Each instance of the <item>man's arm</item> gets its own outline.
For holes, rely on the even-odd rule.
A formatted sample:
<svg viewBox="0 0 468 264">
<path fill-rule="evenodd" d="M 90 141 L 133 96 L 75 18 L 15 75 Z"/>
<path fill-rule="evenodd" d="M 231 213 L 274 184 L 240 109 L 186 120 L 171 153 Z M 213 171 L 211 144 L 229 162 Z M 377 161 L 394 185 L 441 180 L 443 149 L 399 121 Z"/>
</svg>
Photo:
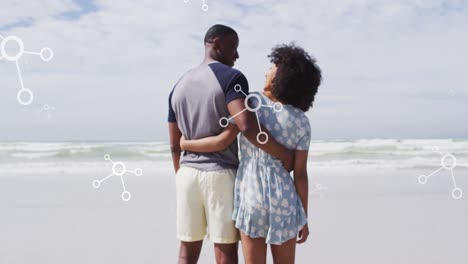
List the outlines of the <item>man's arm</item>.
<svg viewBox="0 0 468 264">
<path fill-rule="evenodd" d="M 294 162 L 294 153 L 276 141 L 266 129 L 262 128 L 262 131 L 266 132 L 268 135 L 269 140 L 268 140 L 267 144 L 260 144 L 257 140 L 257 135 L 260 131 L 256 118 L 255 114 L 249 111 L 245 111 L 237 116 L 237 114 L 245 109 L 244 100 L 243 98 L 231 101 L 227 106 L 231 116 L 235 116 L 234 119 L 236 124 L 239 129 L 249 141 L 257 147 L 268 153 L 274 157 L 281 160 L 283 162 L 283 166 L 289 171 L 293 170 Z"/>
<path fill-rule="evenodd" d="M 230 125 L 222 131 L 219 135 L 198 139 L 187 140 L 183 136 L 180 142 L 180 146 L 182 150 L 187 151 L 205 153 L 215 152 L 222 151 L 228 148 L 231 144 L 237 137 L 239 130 L 236 125 Z"/>
<path fill-rule="evenodd" d="M 180 167 L 180 158 L 181 154 L 180 143 L 180 139 L 182 135 L 181 131 L 178 127 L 176 122 L 170 122 L 168 123 L 169 127 L 169 141 L 172 158 L 173 166 L 176 174 Z"/>
</svg>

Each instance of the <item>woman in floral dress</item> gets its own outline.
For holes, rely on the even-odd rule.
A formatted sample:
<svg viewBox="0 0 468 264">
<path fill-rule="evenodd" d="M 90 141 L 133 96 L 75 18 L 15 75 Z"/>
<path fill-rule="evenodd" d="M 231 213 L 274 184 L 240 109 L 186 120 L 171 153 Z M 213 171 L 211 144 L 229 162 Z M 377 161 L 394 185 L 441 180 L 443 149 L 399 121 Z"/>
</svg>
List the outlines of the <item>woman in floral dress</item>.
<svg viewBox="0 0 468 264">
<path fill-rule="evenodd" d="M 309 121 L 305 113 L 311 108 L 321 81 L 321 71 L 314 59 L 298 46 L 291 44 L 274 47 L 269 57 L 272 63 L 266 77 L 265 85 L 262 93 L 255 92 L 250 94 L 249 109 L 255 109 L 260 123 L 276 141 L 294 151 L 295 157 L 293 176 L 283 168 L 281 162 L 252 144 L 241 134 L 239 139 L 240 151 L 240 164 L 236 175 L 233 219 L 240 231 L 245 263 L 266 263 L 267 245 L 270 244 L 275 263 L 294 263 L 296 243 L 305 243 L 309 233 L 307 222 L 308 187 L 307 163 L 311 132 Z M 224 150 L 236 137 L 239 131 L 235 125 L 229 125 L 220 135 L 201 139 L 186 140 L 182 137 L 181 144 L 182 149 L 197 152 L 211 152 Z M 257 107 L 259 103 L 264 107 Z"/>
</svg>

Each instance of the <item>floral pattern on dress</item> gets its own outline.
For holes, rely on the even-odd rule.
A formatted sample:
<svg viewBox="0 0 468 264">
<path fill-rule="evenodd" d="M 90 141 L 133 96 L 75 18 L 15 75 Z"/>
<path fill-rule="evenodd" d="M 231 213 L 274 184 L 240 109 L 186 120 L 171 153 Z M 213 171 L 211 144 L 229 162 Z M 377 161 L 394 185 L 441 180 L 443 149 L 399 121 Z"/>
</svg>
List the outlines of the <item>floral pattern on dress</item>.
<svg viewBox="0 0 468 264">
<path fill-rule="evenodd" d="M 242 134 L 239 141 L 240 147 L 240 164 L 236 175 L 233 219 L 236 223 L 236 227 L 251 238 L 261 237 L 266 239 L 267 244 L 281 244 L 295 237 L 307 222 L 305 212 L 299 196 L 296 191 L 293 178 L 284 168 L 280 161 L 250 143 Z M 308 150 L 310 143 L 310 123 L 304 112 L 290 105 L 284 105 L 282 111 L 274 112 L 272 108 L 266 107 L 260 108 L 257 113 L 261 124 L 267 129 L 277 142 L 292 150 Z M 262 105 L 274 105 L 272 101 L 260 93 L 255 93 L 260 96 Z"/>
</svg>

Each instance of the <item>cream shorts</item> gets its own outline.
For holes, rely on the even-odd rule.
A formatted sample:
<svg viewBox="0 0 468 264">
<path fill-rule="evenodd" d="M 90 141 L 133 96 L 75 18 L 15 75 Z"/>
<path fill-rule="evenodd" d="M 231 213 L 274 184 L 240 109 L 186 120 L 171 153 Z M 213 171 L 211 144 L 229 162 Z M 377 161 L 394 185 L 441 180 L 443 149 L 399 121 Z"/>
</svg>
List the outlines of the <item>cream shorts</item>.
<svg viewBox="0 0 468 264">
<path fill-rule="evenodd" d="M 177 238 L 182 241 L 189 242 L 202 240 L 206 237 L 214 243 L 227 244 L 239 241 L 239 233 L 232 218 L 234 195 L 234 187 L 236 171 L 231 169 L 212 171 L 204 171 L 188 167 L 181 167 L 176 176 L 177 216 Z"/>
</svg>

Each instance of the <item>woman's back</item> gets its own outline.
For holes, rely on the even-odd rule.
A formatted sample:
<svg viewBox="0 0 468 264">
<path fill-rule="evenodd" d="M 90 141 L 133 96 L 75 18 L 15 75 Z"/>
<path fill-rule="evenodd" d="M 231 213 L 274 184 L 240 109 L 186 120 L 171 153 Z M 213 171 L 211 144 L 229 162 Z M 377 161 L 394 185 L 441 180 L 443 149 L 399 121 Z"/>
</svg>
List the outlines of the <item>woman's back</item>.
<svg viewBox="0 0 468 264">
<path fill-rule="evenodd" d="M 253 92 L 252 94 L 259 95 L 252 98 L 261 98 L 262 107 L 256 112 L 260 122 L 269 132 L 273 136 L 276 141 L 291 150 L 308 150 L 310 139 L 310 125 L 309 120 L 303 111 L 290 105 L 284 105 L 281 107 L 272 107 L 275 103 L 261 93 Z M 278 160 L 252 144 L 241 134 L 240 144 L 241 150 L 241 161 L 245 162 L 252 158 L 256 159 L 258 157 L 265 158 L 274 162 L 280 162 Z M 260 140 L 264 140 L 264 137 L 260 136 Z M 258 102 L 251 102 L 255 104 Z"/>
<path fill-rule="evenodd" d="M 235 209 L 232 217 L 236 222 L 236 227 L 246 234 L 251 237 L 265 237 L 266 243 L 275 244 L 281 244 L 294 237 L 307 221 L 304 209 L 296 191 L 294 183 L 290 175 L 282 166 L 281 162 L 249 142 L 245 137 L 240 135 L 240 165 L 237 172 L 235 191 Z M 308 150 L 310 139 L 310 124 L 303 111 L 289 105 L 284 105 L 281 111 L 274 110 L 272 101 L 262 94 L 255 93 L 261 101 L 262 107 L 256 112 L 260 122 L 278 142 L 290 149 Z"/>
</svg>

